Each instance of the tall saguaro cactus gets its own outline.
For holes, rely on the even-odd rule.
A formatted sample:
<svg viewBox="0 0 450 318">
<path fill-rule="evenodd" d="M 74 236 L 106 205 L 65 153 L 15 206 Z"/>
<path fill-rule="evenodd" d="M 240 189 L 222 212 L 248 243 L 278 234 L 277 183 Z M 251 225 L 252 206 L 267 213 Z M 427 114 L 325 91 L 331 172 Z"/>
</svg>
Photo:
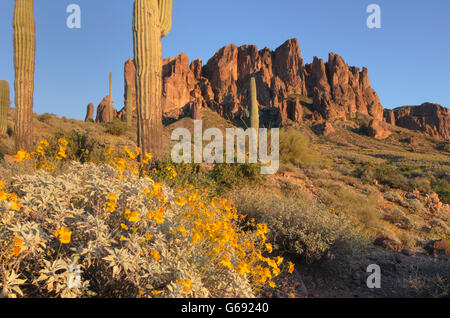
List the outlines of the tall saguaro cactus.
<svg viewBox="0 0 450 318">
<path fill-rule="evenodd" d="M 138 145 L 141 149 L 141 159 L 144 154 L 151 153 L 156 160 L 161 159 L 162 155 L 162 134 L 163 130 L 162 117 L 162 50 L 161 39 L 169 33 L 172 25 L 172 0 L 135 0 L 134 5 L 133 25 L 134 47 L 134 58 L 136 66 L 136 92 L 138 123 L 137 132 Z"/>
<path fill-rule="evenodd" d="M 33 149 L 33 102 L 34 82 L 35 60 L 35 26 L 33 10 L 34 4 L 34 0 L 15 0 L 15 5 L 13 19 L 13 24 L 14 32 L 13 36 L 14 48 L 15 85 L 15 104 L 17 110 L 15 124 L 15 140 L 17 150 L 23 149 L 29 151 Z"/>
<path fill-rule="evenodd" d="M 9 85 L 7 81 L 1 79 L 0 84 L 0 135 L 5 135 L 7 132 L 8 110 L 10 102 L 10 98 Z"/>
<path fill-rule="evenodd" d="M 132 104 L 132 90 L 130 86 L 127 86 L 126 89 L 126 104 L 125 106 L 127 128 L 132 126 L 133 113 Z"/>
<path fill-rule="evenodd" d="M 256 131 L 256 137 L 258 141 L 259 129 L 259 109 L 258 105 L 257 96 L 256 82 L 254 77 L 251 77 L 250 82 L 250 116 L 251 128 L 254 128 Z"/>
</svg>

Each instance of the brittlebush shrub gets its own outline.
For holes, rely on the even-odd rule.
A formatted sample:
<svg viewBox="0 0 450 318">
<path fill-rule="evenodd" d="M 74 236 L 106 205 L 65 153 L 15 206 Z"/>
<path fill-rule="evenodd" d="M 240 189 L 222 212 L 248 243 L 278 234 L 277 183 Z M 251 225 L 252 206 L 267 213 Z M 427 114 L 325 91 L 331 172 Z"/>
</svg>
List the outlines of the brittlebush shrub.
<svg viewBox="0 0 450 318">
<path fill-rule="evenodd" d="M 261 166 L 258 164 L 234 164 L 216 164 L 212 170 L 210 175 L 212 179 L 216 184 L 218 190 L 227 190 L 248 185 L 252 185 L 259 184 L 263 181 L 264 177 L 261 173 Z"/>
<path fill-rule="evenodd" d="M 106 132 L 109 134 L 116 136 L 121 136 L 125 133 L 127 128 L 126 123 L 123 122 L 119 120 L 115 119 L 115 120 L 111 122 L 106 124 Z"/>
<path fill-rule="evenodd" d="M 313 167 L 317 167 L 321 168 L 326 167 L 329 163 L 323 156 L 312 148 L 310 142 L 309 138 L 296 129 L 291 128 L 289 129 L 281 129 L 279 139 L 280 148 L 280 159 L 283 164 L 291 163 L 295 166 Z"/>
<path fill-rule="evenodd" d="M 236 203 L 240 211 L 249 218 L 253 218 L 258 222 L 263 222 L 269 226 L 269 238 L 278 248 L 281 253 L 297 254 L 307 262 L 312 263 L 337 257 L 342 259 L 356 255 L 360 255 L 364 247 L 368 242 L 367 237 L 352 220 L 342 214 L 319 205 L 313 201 L 291 197 L 281 197 L 269 191 L 265 190 L 263 194 L 250 190 L 234 194 Z"/>
<path fill-rule="evenodd" d="M 244 231 L 240 225 L 243 218 L 227 200 L 209 196 L 207 192 L 187 185 L 181 188 L 171 188 L 148 177 L 143 165 L 137 164 L 135 160 L 138 154 L 126 148 L 123 152 L 108 150 L 109 164 L 80 163 L 66 161 L 61 150 L 56 160 L 64 165 L 63 173 L 54 175 L 50 168 L 37 170 L 34 174 L 20 175 L 14 178 L 7 190 L 0 184 L 0 264 L 0 290 L 3 296 L 12 297 L 192 297 L 253 297 L 267 284 L 275 287 L 272 279 L 279 275 L 284 264 L 282 257 L 270 257 L 271 247 L 267 242 L 267 225 L 252 223 L 251 230 Z M 37 154 L 20 153 L 14 157 L 19 165 L 29 157 L 38 156 L 48 147 L 43 142 Z M 62 151 L 68 141 L 60 140 Z M 145 155 L 144 164 L 151 160 L 151 156 Z"/>
</svg>

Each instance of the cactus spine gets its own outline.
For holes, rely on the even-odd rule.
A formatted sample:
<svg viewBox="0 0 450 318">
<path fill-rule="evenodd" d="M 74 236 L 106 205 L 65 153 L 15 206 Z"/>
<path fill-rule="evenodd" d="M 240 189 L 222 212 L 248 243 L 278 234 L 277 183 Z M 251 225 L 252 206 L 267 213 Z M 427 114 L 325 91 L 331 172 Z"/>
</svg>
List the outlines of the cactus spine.
<svg viewBox="0 0 450 318">
<path fill-rule="evenodd" d="M 33 145 L 33 102 L 34 82 L 35 60 L 35 25 L 33 13 L 34 0 L 15 0 L 15 4 L 13 20 L 14 35 L 13 33 L 14 55 L 15 79 L 15 104 L 17 110 L 15 124 L 15 140 L 17 150 L 23 149 L 28 151 L 32 151 Z"/>
<path fill-rule="evenodd" d="M 136 66 L 136 93 L 138 122 L 137 133 L 138 145 L 141 149 L 141 160 L 144 153 L 151 153 L 156 160 L 161 159 L 162 155 L 162 133 L 163 129 L 162 120 L 162 51 L 161 38 L 167 35 L 171 28 L 172 0 L 135 0 L 134 5 L 133 25 L 134 47 L 134 58 Z"/>
<path fill-rule="evenodd" d="M 10 102 L 10 98 L 9 85 L 7 81 L 1 80 L 0 83 L 0 135 L 5 135 L 7 132 L 8 110 Z"/>
<path fill-rule="evenodd" d="M 108 122 L 109 122 L 113 121 L 114 117 L 113 104 L 112 87 L 112 72 L 110 72 L 109 75 L 109 97 L 108 114 Z"/>
<path fill-rule="evenodd" d="M 258 106 L 257 95 L 256 82 L 254 77 L 251 77 L 250 82 L 250 114 L 251 128 L 254 128 L 256 131 L 256 137 L 258 141 L 259 129 L 259 110 Z"/>
</svg>

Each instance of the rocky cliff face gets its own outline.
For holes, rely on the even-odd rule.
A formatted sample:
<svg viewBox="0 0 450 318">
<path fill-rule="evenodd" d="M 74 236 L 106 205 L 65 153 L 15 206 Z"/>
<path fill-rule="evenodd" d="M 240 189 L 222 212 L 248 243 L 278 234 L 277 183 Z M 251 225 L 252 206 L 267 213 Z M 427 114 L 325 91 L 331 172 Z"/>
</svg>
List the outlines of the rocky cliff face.
<svg viewBox="0 0 450 318">
<path fill-rule="evenodd" d="M 315 57 L 312 64 L 306 66 L 306 77 L 308 93 L 314 100 L 314 108 L 324 119 L 330 119 L 350 117 L 354 117 L 357 113 L 361 113 L 369 115 L 378 120 L 382 120 L 383 116 L 383 108 L 375 91 L 371 87 L 367 68 L 363 68 L 361 72 L 358 67 L 349 67 L 339 55 L 330 52 L 327 64 L 322 60 Z"/>
<path fill-rule="evenodd" d="M 450 113 L 448 109 L 438 104 L 425 103 L 419 106 L 409 106 L 397 108 L 393 110 L 385 109 L 384 112 L 384 120 L 393 125 L 416 131 L 419 131 L 438 139 L 450 140 Z"/>
<path fill-rule="evenodd" d="M 371 87 L 367 68 L 360 69 L 346 64 L 342 57 L 334 53 L 330 53 L 327 62 L 315 56 L 311 64 L 304 64 L 297 39 L 290 39 L 274 51 L 267 48 L 260 50 L 253 45 L 236 46 L 232 44 L 221 48 L 204 66 L 201 59 L 190 61 L 183 52 L 179 56 L 163 60 L 163 107 L 164 117 L 175 119 L 188 116 L 195 118 L 201 117 L 200 109 L 208 107 L 228 119 L 242 118 L 248 114 L 250 77 L 255 76 L 256 80 L 260 110 L 267 113 L 272 122 L 272 126 L 285 123 L 289 120 L 300 123 L 303 119 L 303 101 L 305 96 L 314 102 L 308 107 L 313 111 L 312 119 L 324 121 L 340 118 L 353 118 L 358 112 L 372 117 L 375 128 L 380 127 L 383 120 L 389 123 L 411 129 L 425 132 L 431 136 L 443 139 L 449 139 L 448 110 L 440 105 L 427 104 L 414 108 L 403 108 L 392 111 L 384 110 L 375 90 Z M 125 65 L 125 87 L 135 87 L 135 69 L 133 60 L 128 60 Z M 97 116 L 97 121 L 101 120 L 104 109 L 100 107 Z M 136 109 L 136 97 L 134 88 L 132 106 Z M 118 116 L 125 114 L 123 109 Z"/>
<path fill-rule="evenodd" d="M 207 106 L 228 118 L 239 118 L 248 108 L 248 95 L 250 76 L 256 76 L 259 103 L 261 109 L 265 109 L 276 115 L 279 124 L 290 120 L 298 122 L 302 120 L 302 108 L 298 96 L 310 96 L 314 101 L 315 118 L 330 119 L 353 116 L 358 112 L 370 115 L 381 121 L 383 114 L 383 109 L 375 91 L 371 88 L 367 69 L 360 70 L 355 67 L 349 67 L 340 56 L 330 53 L 328 64 L 316 58 L 312 64 L 304 64 L 297 39 L 290 39 L 274 51 L 267 48 L 260 50 L 254 45 L 246 45 L 239 47 L 232 44 L 222 48 L 202 67 L 202 60 L 196 60 L 189 64 L 189 60 L 183 52 L 177 57 L 164 60 L 163 67 L 163 97 L 164 113 L 166 117 L 178 118 L 191 112 L 197 104 L 201 107 Z"/>
</svg>

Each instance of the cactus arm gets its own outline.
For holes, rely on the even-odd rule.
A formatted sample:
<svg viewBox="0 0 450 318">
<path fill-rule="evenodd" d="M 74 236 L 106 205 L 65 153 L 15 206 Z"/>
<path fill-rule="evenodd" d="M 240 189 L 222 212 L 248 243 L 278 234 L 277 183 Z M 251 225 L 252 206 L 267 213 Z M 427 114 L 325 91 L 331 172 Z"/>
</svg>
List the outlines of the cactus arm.
<svg viewBox="0 0 450 318">
<path fill-rule="evenodd" d="M 9 85 L 7 81 L 2 80 L 1 82 L 0 80 L 0 135 L 4 135 L 7 133 L 8 115 L 8 110 L 10 102 L 10 98 Z"/>
<path fill-rule="evenodd" d="M 158 3 L 160 11 L 160 16 L 161 34 L 161 38 L 162 38 L 166 37 L 169 33 L 172 27 L 172 15 L 173 1 L 171 0 L 158 0 Z"/>
</svg>

